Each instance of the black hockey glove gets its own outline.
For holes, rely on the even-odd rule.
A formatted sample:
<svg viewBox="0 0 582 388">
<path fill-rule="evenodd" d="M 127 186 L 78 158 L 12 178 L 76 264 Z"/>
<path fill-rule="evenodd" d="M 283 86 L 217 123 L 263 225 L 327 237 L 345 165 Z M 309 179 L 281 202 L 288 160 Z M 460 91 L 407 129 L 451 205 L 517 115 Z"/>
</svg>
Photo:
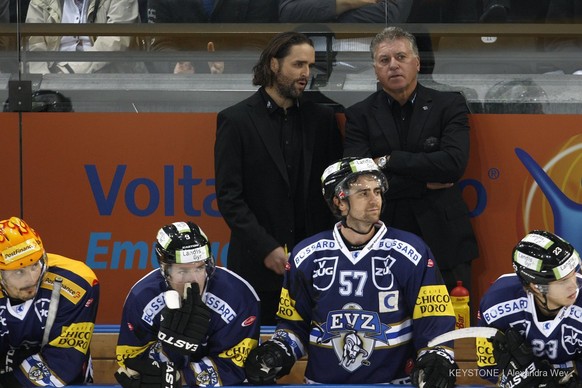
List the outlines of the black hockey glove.
<svg viewBox="0 0 582 388">
<path fill-rule="evenodd" d="M 276 378 L 289 374 L 295 362 L 295 358 L 289 345 L 284 342 L 277 340 L 269 340 L 251 351 L 248 356 L 245 363 L 245 370 L 248 381 L 254 385 L 274 385 Z"/>
<path fill-rule="evenodd" d="M 415 387 L 436 388 L 447 388 L 454 387 L 456 379 L 456 371 L 459 367 L 444 349 L 440 347 L 436 347 L 424 352 L 416 361 L 411 376 L 412 383 Z"/>
<path fill-rule="evenodd" d="M 10 372 L 14 370 L 19 368 L 19 366 L 24 360 L 32 355 L 36 354 L 40 352 L 40 348 L 33 347 L 35 348 L 27 349 L 22 348 L 18 349 L 9 349 L 6 354 L 1 357 L 1 361 L 0 369 L 4 372 Z"/>
<path fill-rule="evenodd" d="M 553 377 L 551 371 L 552 367 L 547 360 L 540 360 L 534 357 L 532 349 L 526 342 L 524 337 L 515 329 L 510 328 L 504 333 L 500 331 L 495 335 L 491 341 L 493 344 L 493 356 L 502 375 L 498 386 L 515 388 L 522 387 L 537 387 L 542 384 L 552 384 Z"/>
<path fill-rule="evenodd" d="M 125 360 L 125 367 L 120 367 L 114 375 L 119 384 L 124 388 L 175 388 L 182 387 L 180 373 L 174 366 L 173 362 L 158 362 L 152 359 L 130 358 Z"/>
<path fill-rule="evenodd" d="M 164 345 L 181 354 L 188 355 L 193 354 L 204 341 L 209 327 L 211 313 L 210 310 L 201 299 L 199 288 L 197 283 L 193 283 L 192 286 L 186 285 L 184 292 L 185 296 L 181 306 L 176 309 L 172 309 L 165 307 L 162 312 L 158 338 Z"/>
</svg>

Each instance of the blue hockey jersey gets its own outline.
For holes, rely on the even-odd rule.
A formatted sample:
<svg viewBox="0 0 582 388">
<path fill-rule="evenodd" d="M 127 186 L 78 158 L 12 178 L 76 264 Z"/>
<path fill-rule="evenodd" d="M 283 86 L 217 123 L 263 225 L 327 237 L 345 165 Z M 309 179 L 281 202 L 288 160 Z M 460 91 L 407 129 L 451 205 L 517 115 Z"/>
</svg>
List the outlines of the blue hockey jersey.
<svg viewBox="0 0 582 388">
<path fill-rule="evenodd" d="M 99 283 L 93 271 L 82 262 L 54 254 L 47 253 L 47 270 L 35 298 L 14 306 L 8 297 L 0 292 L 0 359 L 14 361 L 13 365 L 0 365 L 5 372 L 12 372 L 22 386 L 49 386 L 60 387 L 71 384 L 79 384 L 90 381 L 92 371 L 89 347 L 92 338 L 99 300 Z M 41 347 L 49 310 L 53 286 L 58 278 L 62 279 L 55 320 L 49 333 L 48 342 Z"/>
<path fill-rule="evenodd" d="M 249 352 L 257 346 L 260 332 L 259 311 L 259 300 L 252 286 L 233 272 L 221 267 L 217 267 L 207 283 L 201 298 L 211 310 L 211 318 L 206 343 L 192 356 L 184 356 L 180 354 L 163 350 L 157 338 L 160 325 L 161 312 L 165 306 L 164 293 L 169 288 L 159 269 L 155 269 L 135 284 L 130 291 L 124 304 L 118 342 L 116 349 L 118 363 L 122 365 L 125 358 L 147 357 L 164 362 L 171 360 L 181 371 L 188 386 L 219 386 L 240 384 L 245 380 L 244 364 Z"/>
<path fill-rule="evenodd" d="M 394 383 L 408 383 L 413 361 L 433 337 L 454 329 L 455 320 L 451 301 L 430 250 L 418 236 L 379 224 L 379 229 L 362 250 L 349 251 L 341 237 L 338 223 L 332 231 L 323 232 L 305 240 L 295 247 L 285 275 L 278 313 L 280 319 L 274 337 L 287 342 L 293 348 L 297 360 L 308 353 L 306 382 L 333 384 Z"/>
<path fill-rule="evenodd" d="M 533 294 L 526 291 L 517 275 L 513 274 L 507 274 L 498 278 L 481 299 L 478 316 L 478 326 L 493 327 L 505 332 L 510 326 L 520 331 L 525 337 L 527 342 L 532 348 L 534 356 L 548 360 L 556 368 L 566 372 L 576 369 L 580 375 L 582 363 L 580 359 L 582 352 L 582 299 L 579 294 L 573 305 L 563 307 L 552 320 L 538 320 Z M 481 376 L 495 382 L 500 376 L 501 372 L 497 371 L 492 351 L 492 343 L 483 338 L 478 338 L 476 344 L 478 366 L 484 369 Z"/>
</svg>

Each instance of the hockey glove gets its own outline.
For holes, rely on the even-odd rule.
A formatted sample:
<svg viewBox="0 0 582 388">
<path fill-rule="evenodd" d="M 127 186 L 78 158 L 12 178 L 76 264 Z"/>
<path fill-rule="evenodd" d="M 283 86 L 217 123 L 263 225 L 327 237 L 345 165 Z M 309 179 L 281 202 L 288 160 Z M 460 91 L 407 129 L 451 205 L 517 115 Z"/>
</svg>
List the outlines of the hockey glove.
<svg viewBox="0 0 582 388">
<path fill-rule="evenodd" d="M 540 360 L 535 358 L 531 347 L 526 342 L 524 337 L 515 329 L 510 328 L 504 333 L 500 331 L 495 335 L 491 341 L 493 344 L 493 355 L 501 374 L 501 378 L 499 384 L 502 387 L 536 387 L 541 384 L 551 376 L 551 371 L 552 367 L 547 360 Z"/>
<path fill-rule="evenodd" d="M 296 361 L 290 346 L 284 342 L 277 340 L 269 340 L 264 343 L 250 352 L 245 363 L 245 370 L 248 381 L 254 385 L 274 385 L 276 379 L 288 374 Z"/>
<path fill-rule="evenodd" d="M 181 354 L 189 355 L 195 352 L 205 339 L 209 326 L 211 313 L 210 310 L 201 299 L 198 284 L 194 283 L 191 287 L 188 283 L 184 290 L 184 299 L 181 306 L 176 309 L 164 308 L 162 312 L 158 338 L 164 345 Z"/>
<path fill-rule="evenodd" d="M 435 347 L 425 352 L 416 360 L 411 377 L 412 383 L 415 387 L 436 388 L 447 388 L 454 387 L 456 379 L 456 375 L 457 365 L 446 351 L 440 347 Z"/>
<path fill-rule="evenodd" d="M 173 362 L 160 362 L 150 359 L 130 358 L 125 360 L 125 367 L 120 367 L 114 375 L 119 384 L 124 388 L 174 388 L 181 387 L 180 372 L 174 366 Z"/>
<path fill-rule="evenodd" d="M 9 349 L 4 356 L 2 356 L 0 367 L 2 369 L 2 373 L 10 372 L 18 368 L 21 363 L 27 358 L 31 356 L 40 352 L 40 348 L 36 348 L 26 349 L 22 348 L 18 349 Z"/>
</svg>

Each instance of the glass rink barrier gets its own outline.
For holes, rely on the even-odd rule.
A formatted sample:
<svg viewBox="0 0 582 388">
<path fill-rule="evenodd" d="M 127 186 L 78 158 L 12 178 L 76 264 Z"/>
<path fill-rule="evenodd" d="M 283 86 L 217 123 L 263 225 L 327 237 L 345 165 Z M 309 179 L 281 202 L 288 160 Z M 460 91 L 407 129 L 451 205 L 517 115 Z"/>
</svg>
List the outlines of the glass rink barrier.
<svg viewBox="0 0 582 388">
<path fill-rule="evenodd" d="M 316 62 L 311 71 L 307 94 L 321 102 L 345 108 L 363 99 L 378 88 L 368 47 L 372 37 L 383 28 L 383 24 L 332 23 L 324 24 L 231 23 L 211 24 L 164 23 L 160 24 L 89 24 L 11 23 L 0 25 L 0 98 L 7 100 L 12 90 L 15 99 L 19 98 L 18 91 L 57 90 L 72 100 L 75 112 L 217 112 L 252 94 L 258 88 L 252 84 L 252 69 L 267 41 L 278 32 L 295 29 L 312 37 L 316 50 Z M 416 35 L 421 61 L 420 82 L 429 87 L 463 92 L 473 113 L 529 113 L 560 114 L 579 113 L 582 108 L 580 90 L 582 63 L 579 47 L 581 36 L 577 24 L 552 24 L 414 23 L 400 25 Z M 64 51 L 63 36 L 85 37 L 95 45 L 84 50 Z M 25 104 L 18 107 L 25 112 Z"/>
</svg>

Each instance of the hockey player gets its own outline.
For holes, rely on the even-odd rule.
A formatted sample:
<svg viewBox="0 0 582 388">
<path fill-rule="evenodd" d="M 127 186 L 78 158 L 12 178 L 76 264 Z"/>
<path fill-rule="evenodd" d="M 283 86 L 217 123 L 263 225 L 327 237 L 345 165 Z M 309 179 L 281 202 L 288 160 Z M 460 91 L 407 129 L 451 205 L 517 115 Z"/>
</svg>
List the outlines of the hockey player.
<svg viewBox="0 0 582 388">
<path fill-rule="evenodd" d="M 254 384 L 273 384 L 276 378 L 288 374 L 295 361 L 308 353 L 305 379 L 307 383 L 340 384 L 391 383 L 411 383 L 428 387 L 453 387 L 455 380 L 455 365 L 451 347 L 427 348 L 428 341 L 435 336 L 454 329 L 455 319 L 449 296 L 428 246 L 416 235 L 386 226 L 379 219 L 383 203 L 383 195 L 388 188 L 387 180 L 372 159 L 345 158 L 327 167 L 322 176 L 323 195 L 332 211 L 340 220 L 333 229 L 308 238 L 295 247 L 287 267 L 278 312 L 279 322 L 272 338 L 250 353 L 245 366 L 248 380 Z"/>
<path fill-rule="evenodd" d="M 26 222 L 16 217 L 0 221 L 0 387 L 44 386 L 59 387 L 72 384 L 82 384 L 92 381 L 92 371 L 89 347 L 93 332 L 99 300 L 99 284 L 95 275 L 84 263 L 45 251 L 41 238 Z"/>
<path fill-rule="evenodd" d="M 483 368 L 480 374 L 503 387 L 582 387 L 577 374 L 582 368 L 582 301 L 579 295 L 580 279 L 580 258 L 573 246 L 555 234 L 540 230 L 533 230 L 514 247 L 512 260 L 515 273 L 503 275 L 497 279 L 480 301 L 478 325 L 500 329 L 491 342 L 478 338 L 476 346 L 479 366 Z"/>
<path fill-rule="evenodd" d="M 215 266 L 207 237 L 194 222 L 176 222 L 162 227 L 158 232 L 155 247 L 156 255 L 160 268 L 152 271 L 133 286 L 126 299 L 123 309 L 120 333 L 116 350 L 118 362 L 121 366 L 114 376 L 124 388 L 137 388 L 182 387 L 180 371 L 187 386 L 216 386 L 241 384 L 245 378 L 243 364 L 250 350 L 257 346 L 260 332 L 259 311 L 259 300 L 254 290 L 246 281 L 227 269 Z"/>
</svg>

